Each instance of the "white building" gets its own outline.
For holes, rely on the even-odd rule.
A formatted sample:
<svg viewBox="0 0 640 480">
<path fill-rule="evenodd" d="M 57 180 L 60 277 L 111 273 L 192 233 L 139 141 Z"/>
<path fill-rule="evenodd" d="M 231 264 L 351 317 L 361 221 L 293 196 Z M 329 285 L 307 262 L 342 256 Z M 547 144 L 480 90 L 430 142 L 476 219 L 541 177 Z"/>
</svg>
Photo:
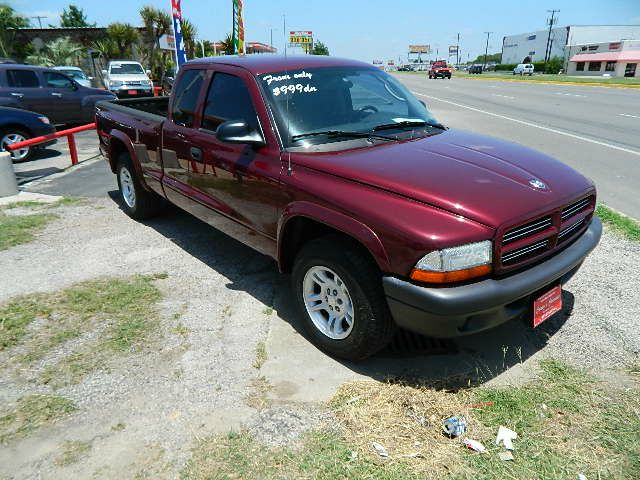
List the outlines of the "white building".
<svg viewBox="0 0 640 480">
<path fill-rule="evenodd" d="M 564 27 L 556 27 L 551 30 L 551 58 L 556 57 L 565 58 L 566 46 L 571 45 L 579 45 L 601 43 L 640 38 L 640 25 L 598 25 L 592 26 L 571 25 Z M 503 37 L 502 58 L 501 63 L 506 64 L 526 63 L 540 61 L 544 61 L 548 35 L 548 29 L 533 32 Z"/>
<path fill-rule="evenodd" d="M 568 75 L 587 75 L 591 76 L 608 75 L 618 77 L 640 77 L 640 69 L 638 65 L 640 61 L 640 40 L 623 40 L 612 42 L 591 43 L 580 45 L 571 45 L 566 47 L 566 56 L 568 60 L 566 69 Z"/>
</svg>

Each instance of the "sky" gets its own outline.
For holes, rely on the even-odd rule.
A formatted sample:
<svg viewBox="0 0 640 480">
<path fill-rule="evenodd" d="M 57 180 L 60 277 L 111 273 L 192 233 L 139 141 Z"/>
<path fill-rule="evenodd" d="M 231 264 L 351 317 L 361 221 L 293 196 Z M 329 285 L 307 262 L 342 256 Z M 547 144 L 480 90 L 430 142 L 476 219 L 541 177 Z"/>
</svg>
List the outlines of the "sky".
<svg viewBox="0 0 640 480">
<path fill-rule="evenodd" d="M 456 44 L 457 34 L 460 34 L 461 61 L 472 60 L 485 50 L 486 32 L 490 30 L 489 53 L 501 51 L 502 36 L 544 29 L 548 16 L 547 9 L 559 9 L 557 25 L 619 25 L 640 24 L 640 0 L 479 0 L 433 1 L 405 0 L 393 2 L 386 0 L 244 0 L 246 41 L 256 41 L 269 44 L 272 32 L 274 46 L 282 53 L 284 45 L 283 14 L 286 20 L 286 30 L 310 30 L 314 32 L 314 39 L 322 41 L 334 55 L 367 61 L 382 60 L 406 61 L 409 44 L 429 44 L 434 52 L 439 51 L 439 58 L 445 58 L 448 46 Z M 140 25 L 139 9 L 144 5 L 152 5 L 170 12 L 171 0 L 74 0 L 8 0 L 9 4 L 18 12 L 30 17 L 37 15 L 46 16 L 42 26 L 59 24 L 59 14 L 71 2 L 82 8 L 90 21 L 102 26 L 117 21 Z M 232 14 L 232 0 L 182 0 L 183 17 L 187 18 L 197 27 L 198 39 L 220 40 L 231 30 Z M 288 49 L 289 53 L 302 53 L 296 49 Z M 36 27 L 37 19 L 31 19 Z"/>
</svg>

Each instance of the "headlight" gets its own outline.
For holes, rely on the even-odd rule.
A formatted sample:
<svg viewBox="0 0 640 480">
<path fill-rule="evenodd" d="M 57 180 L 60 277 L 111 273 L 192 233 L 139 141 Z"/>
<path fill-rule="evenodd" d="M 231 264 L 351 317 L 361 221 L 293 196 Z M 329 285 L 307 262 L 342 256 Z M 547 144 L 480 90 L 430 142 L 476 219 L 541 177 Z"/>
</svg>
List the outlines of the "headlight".
<svg viewBox="0 0 640 480">
<path fill-rule="evenodd" d="M 43 123 L 48 125 L 50 124 L 50 120 L 45 116 L 40 116 L 36 118 Z"/>
<path fill-rule="evenodd" d="M 150 87 L 152 84 L 152 82 L 148 80 L 145 80 L 140 83 L 144 86 Z"/>
<path fill-rule="evenodd" d="M 123 85 L 123 82 L 121 81 L 113 80 L 115 81 L 110 81 L 109 84 L 110 88 L 117 87 L 119 87 Z"/>
<path fill-rule="evenodd" d="M 492 269 L 492 242 L 488 240 L 430 252 L 418 261 L 411 273 L 411 278 L 417 281 L 433 283 L 444 283 L 461 281 L 488 274 Z"/>
</svg>

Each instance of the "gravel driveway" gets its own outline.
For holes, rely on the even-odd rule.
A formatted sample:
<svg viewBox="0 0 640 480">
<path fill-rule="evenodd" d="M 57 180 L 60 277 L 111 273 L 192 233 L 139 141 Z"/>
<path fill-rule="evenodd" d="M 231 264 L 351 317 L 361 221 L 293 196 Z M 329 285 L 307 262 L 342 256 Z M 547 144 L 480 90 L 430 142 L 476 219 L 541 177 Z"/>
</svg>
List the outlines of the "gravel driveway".
<svg viewBox="0 0 640 480">
<path fill-rule="evenodd" d="M 325 356 L 299 336 L 285 278 L 277 274 L 275 263 L 186 214 L 173 210 L 163 217 L 142 224 L 129 219 L 112 199 L 104 198 L 61 209 L 60 218 L 49 225 L 34 242 L 0 252 L 0 303 L 19 294 L 56 291 L 80 281 L 102 277 L 165 272 L 169 276 L 156 282 L 163 294 L 160 312 L 165 333 L 154 349 L 130 353 L 116 368 L 92 374 L 80 383 L 53 392 L 76 402 L 79 411 L 63 421 L 0 448 L 0 477 L 42 478 L 175 478 L 187 459 L 194 441 L 213 433 L 249 428 L 263 442 L 284 443 L 320 422 L 324 414 L 321 402 L 330 397 L 340 383 L 357 378 L 407 374 L 431 376 L 476 374 L 481 381 L 510 382 L 524 376 L 531 359 L 542 355 L 560 357 L 602 371 L 639 360 L 640 354 L 640 281 L 640 247 L 605 231 L 601 244 L 566 288 L 565 304 L 575 303 L 572 315 L 558 315 L 533 333 L 514 321 L 493 331 L 447 344 L 449 350 L 435 355 L 381 355 L 357 365 L 338 362 Z M 9 404 L 28 393 L 52 393 L 52 388 L 27 381 L 0 367 L 0 404 Z M 58 467 L 54 462 L 63 441 L 91 441 L 91 450 L 76 463 Z M 256 369 L 256 347 L 266 344 L 266 361 Z M 171 333 L 178 320 L 186 329 L 184 336 Z M 6 352 L 0 352 L 0 366 L 6 362 Z M 262 407 L 255 397 L 265 397 Z"/>
</svg>

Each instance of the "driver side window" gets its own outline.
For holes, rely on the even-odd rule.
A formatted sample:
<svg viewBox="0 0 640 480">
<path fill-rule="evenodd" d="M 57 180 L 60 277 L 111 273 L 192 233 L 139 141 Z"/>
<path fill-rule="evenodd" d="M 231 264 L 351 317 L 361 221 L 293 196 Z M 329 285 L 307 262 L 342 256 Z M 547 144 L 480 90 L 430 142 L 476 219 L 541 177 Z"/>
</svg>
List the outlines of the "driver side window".
<svg viewBox="0 0 640 480">
<path fill-rule="evenodd" d="M 202 121 L 202 128 L 213 131 L 215 131 L 220 124 L 230 120 L 245 120 L 253 130 L 257 130 L 258 126 L 257 115 L 252 102 L 246 85 L 242 79 L 234 75 L 223 73 L 216 73 L 214 76 L 210 86 L 205 103 Z"/>
<path fill-rule="evenodd" d="M 68 89 L 70 90 L 75 89 L 75 85 L 69 78 L 61 74 L 52 72 L 44 72 L 44 77 L 47 88 Z"/>
</svg>

